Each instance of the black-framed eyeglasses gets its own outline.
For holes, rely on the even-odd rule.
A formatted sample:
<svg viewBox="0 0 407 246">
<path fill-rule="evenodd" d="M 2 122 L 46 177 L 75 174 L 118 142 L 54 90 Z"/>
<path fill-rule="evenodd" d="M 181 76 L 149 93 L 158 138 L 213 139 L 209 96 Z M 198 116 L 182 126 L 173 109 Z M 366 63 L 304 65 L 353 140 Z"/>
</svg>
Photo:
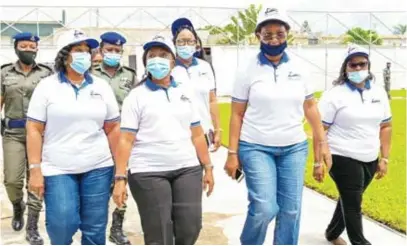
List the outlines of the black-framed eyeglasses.
<svg viewBox="0 0 407 246">
<path fill-rule="evenodd" d="M 357 63 L 348 63 L 348 66 L 353 69 L 356 69 L 357 67 L 364 68 L 368 65 L 368 62 L 359 62 Z"/>
<path fill-rule="evenodd" d="M 183 39 L 179 39 L 181 40 L 176 40 L 176 45 L 177 45 L 181 46 L 188 45 L 192 46 L 197 44 L 197 40 L 191 40 Z"/>
</svg>

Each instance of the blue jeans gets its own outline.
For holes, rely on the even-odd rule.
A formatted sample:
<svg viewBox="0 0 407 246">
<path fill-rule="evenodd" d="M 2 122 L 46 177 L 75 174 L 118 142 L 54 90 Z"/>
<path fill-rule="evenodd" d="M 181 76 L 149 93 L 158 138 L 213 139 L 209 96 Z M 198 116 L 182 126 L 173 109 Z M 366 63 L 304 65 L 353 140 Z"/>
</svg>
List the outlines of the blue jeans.
<svg viewBox="0 0 407 246">
<path fill-rule="evenodd" d="M 298 245 L 301 211 L 302 193 L 303 189 L 305 166 L 308 153 L 308 145 L 307 141 L 289 146 L 279 147 L 271 147 L 239 141 L 239 157 L 245 176 L 248 193 L 249 206 L 246 221 L 240 239 L 242 244 L 247 245 L 260 245 L 264 243 L 269 223 L 276 217 L 276 223 L 274 233 L 274 245 Z"/>
<path fill-rule="evenodd" d="M 46 208 L 46 229 L 52 245 L 69 245 L 73 242 L 72 238 L 79 228 L 82 232 L 81 245 L 105 245 L 106 233 L 106 229 L 108 218 L 108 207 L 110 186 L 113 178 L 113 167 L 105 167 L 80 174 L 76 174 L 49 176 L 45 177 L 45 193 L 44 197 Z"/>
</svg>

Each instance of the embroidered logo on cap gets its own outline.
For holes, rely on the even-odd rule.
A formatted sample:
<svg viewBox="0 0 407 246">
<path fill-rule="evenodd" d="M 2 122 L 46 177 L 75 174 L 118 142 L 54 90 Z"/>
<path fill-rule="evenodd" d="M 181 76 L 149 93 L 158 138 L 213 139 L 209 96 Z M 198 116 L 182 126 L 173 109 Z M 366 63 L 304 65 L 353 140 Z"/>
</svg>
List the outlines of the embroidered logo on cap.
<svg viewBox="0 0 407 246">
<path fill-rule="evenodd" d="M 80 38 L 84 36 L 84 33 L 78 30 L 75 30 L 74 35 L 75 38 Z"/>
<path fill-rule="evenodd" d="M 116 43 L 117 45 L 121 45 L 121 41 L 119 39 Z"/>
<path fill-rule="evenodd" d="M 278 13 L 278 10 L 275 8 L 267 8 L 265 11 L 265 16 L 269 16 L 274 15 Z"/>
<path fill-rule="evenodd" d="M 163 36 L 159 35 L 155 36 L 153 39 L 153 41 L 157 41 L 164 42 L 165 40 L 165 38 Z"/>
<path fill-rule="evenodd" d="M 33 41 L 35 41 L 35 37 L 33 36 L 31 36 L 30 40 Z"/>
</svg>

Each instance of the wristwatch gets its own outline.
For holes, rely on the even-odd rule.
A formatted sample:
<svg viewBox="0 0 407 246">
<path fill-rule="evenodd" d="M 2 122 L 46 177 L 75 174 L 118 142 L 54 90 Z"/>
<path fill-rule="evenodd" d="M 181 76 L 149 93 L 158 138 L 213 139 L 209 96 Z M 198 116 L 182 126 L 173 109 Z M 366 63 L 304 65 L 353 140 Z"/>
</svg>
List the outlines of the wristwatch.
<svg viewBox="0 0 407 246">
<path fill-rule="evenodd" d="M 317 168 L 321 166 L 321 163 L 317 162 L 315 162 L 313 166 L 315 168 Z"/>
<path fill-rule="evenodd" d="M 41 164 L 29 164 L 29 170 L 36 168 L 40 168 L 41 166 Z"/>
</svg>

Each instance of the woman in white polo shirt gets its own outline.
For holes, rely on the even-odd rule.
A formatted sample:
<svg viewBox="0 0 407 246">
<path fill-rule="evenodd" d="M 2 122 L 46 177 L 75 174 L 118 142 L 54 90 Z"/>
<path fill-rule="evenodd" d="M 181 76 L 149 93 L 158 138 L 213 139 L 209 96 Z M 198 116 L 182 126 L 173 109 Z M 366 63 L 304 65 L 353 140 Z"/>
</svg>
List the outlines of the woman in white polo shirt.
<svg viewBox="0 0 407 246">
<path fill-rule="evenodd" d="M 196 243 L 202 224 L 202 185 L 208 186 L 208 197 L 212 191 L 214 184 L 210 159 L 199 117 L 195 109 L 194 99 L 189 90 L 177 85 L 171 75 L 171 71 L 175 64 L 175 48 L 170 40 L 158 36 L 144 45 L 143 61 L 149 75 L 133 89 L 124 101 L 122 109 L 121 132 L 118 148 L 115 156 L 116 164 L 116 182 L 113 197 L 117 205 L 121 207 L 126 197 L 127 162 L 129 166 L 128 181 L 133 197 L 137 203 L 143 229 L 145 244 L 185 244 L 190 245 Z M 202 168 L 206 172 L 202 179 Z"/>
<path fill-rule="evenodd" d="M 97 40 L 89 38 L 80 30 L 68 30 L 58 38 L 58 53 L 55 60 L 55 68 L 56 74 L 46 78 L 39 83 L 32 96 L 27 115 L 27 144 L 30 172 L 29 189 L 40 197 L 44 194 L 46 217 L 46 228 L 51 244 L 68 245 L 72 243 L 72 237 L 79 228 L 82 232 L 81 244 L 94 245 L 105 245 L 108 211 L 109 191 L 113 176 L 113 161 L 110 153 L 114 151 L 119 137 L 119 109 L 113 92 L 109 85 L 102 80 L 92 76 L 89 72 L 91 61 L 90 50 L 98 46 Z"/>
<path fill-rule="evenodd" d="M 317 165 L 324 160 L 329 169 L 330 161 L 330 154 L 324 138 L 324 133 L 316 103 L 313 97 L 312 81 L 304 69 L 302 63 L 286 53 L 288 32 L 290 28 L 286 16 L 274 8 L 265 8 L 260 13 L 256 29 L 256 35 L 261 43 L 259 53 L 252 57 L 248 58 L 249 65 L 238 68 L 239 73 L 233 91 L 228 158 L 224 168 L 232 178 L 236 178 L 236 172 L 239 167 L 239 160 L 244 173 L 248 191 L 249 207 L 245 224 L 240 238 L 242 245 L 263 244 L 269 223 L 276 217 L 276 226 L 274 232 L 274 244 L 283 245 L 294 245 L 298 243 L 301 211 L 301 205 L 305 166 L 308 153 L 307 137 L 304 131 L 303 122 L 304 115 L 313 129 L 314 149 L 314 157 Z"/>
<path fill-rule="evenodd" d="M 361 47 L 354 46 L 349 48 L 345 59 L 340 70 L 339 77 L 334 83 L 334 87 L 324 93 L 319 103 L 320 110 L 323 122 L 327 131 L 328 142 L 332 155 L 333 163 L 330 175 L 336 184 L 340 197 L 332 219 L 326 231 L 326 239 L 336 245 L 347 244 L 340 236 L 346 228 L 350 242 L 354 245 L 368 245 L 372 244 L 364 237 L 362 226 L 362 219 L 361 206 L 363 194 L 375 175 L 379 180 L 386 175 L 391 142 L 391 112 L 388 98 L 384 89 L 373 84 L 373 76 L 370 70 L 369 52 Z M 319 176 L 319 170 L 315 168 L 314 173 Z M 382 154 L 379 160 L 378 156 L 379 150 Z"/>
<path fill-rule="evenodd" d="M 219 109 L 217 101 L 215 79 L 212 67 L 208 62 L 195 56 L 198 47 L 202 53 L 202 47 L 198 45 L 199 38 L 190 20 L 186 18 L 179 18 L 173 22 L 172 27 L 173 41 L 176 47 L 177 56 L 176 61 L 176 67 L 173 69 L 172 74 L 176 82 L 189 87 L 193 92 L 195 96 L 197 109 L 201 120 L 201 124 L 205 134 L 209 147 L 213 147 L 211 151 L 215 151 L 221 146 L 221 135 Z"/>
</svg>

